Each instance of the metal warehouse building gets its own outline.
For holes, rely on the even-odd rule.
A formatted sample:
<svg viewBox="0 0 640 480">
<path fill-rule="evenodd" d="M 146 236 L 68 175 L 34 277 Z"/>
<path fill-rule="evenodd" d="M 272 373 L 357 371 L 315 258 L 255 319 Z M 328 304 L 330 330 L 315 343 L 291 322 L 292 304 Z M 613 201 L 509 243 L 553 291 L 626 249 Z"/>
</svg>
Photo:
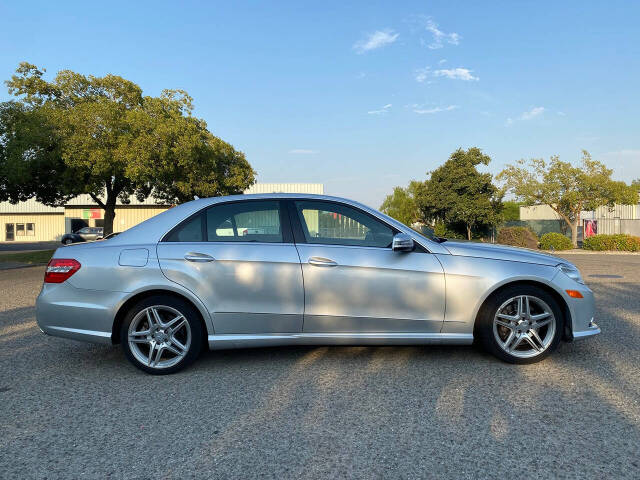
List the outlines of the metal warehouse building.
<svg viewBox="0 0 640 480">
<path fill-rule="evenodd" d="M 612 234 L 625 233 L 640 236 L 640 204 L 636 205 L 625 205 L 617 204 L 611 208 L 606 206 L 602 206 L 592 211 L 582 211 L 580 218 L 581 219 L 579 227 L 583 227 L 585 220 L 597 221 L 597 233 L 608 234 Z M 554 220 L 561 221 L 561 217 L 548 205 L 537 205 L 533 206 L 520 206 L 520 220 L 527 221 L 543 221 Z"/>
<path fill-rule="evenodd" d="M 64 234 L 73 232 L 85 226 L 102 227 L 104 222 L 104 211 L 87 195 L 80 195 L 61 207 L 49 207 L 33 199 L 15 204 L 0 201 L 0 241 L 16 242 L 49 241 L 59 241 Z M 123 204 L 118 200 L 113 230 L 117 232 L 125 230 L 171 207 L 171 205 L 160 203 L 150 197 L 141 203 L 135 197 L 131 197 L 129 204 Z M 244 193 L 305 193 L 324 194 L 323 184 L 297 183 L 256 183 Z"/>
</svg>

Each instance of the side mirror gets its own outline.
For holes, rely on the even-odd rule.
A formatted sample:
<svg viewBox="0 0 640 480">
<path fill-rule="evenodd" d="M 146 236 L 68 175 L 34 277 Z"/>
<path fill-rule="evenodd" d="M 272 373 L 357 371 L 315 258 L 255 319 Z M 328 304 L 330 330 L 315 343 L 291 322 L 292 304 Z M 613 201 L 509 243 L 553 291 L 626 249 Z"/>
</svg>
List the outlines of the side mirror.
<svg viewBox="0 0 640 480">
<path fill-rule="evenodd" d="M 409 252 L 414 250 L 414 242 L 412 238 L 407 234 L 403 233 L 399 233 L 394 236 L 392 242 L 392 250 L 399 252 Z"/>
</svg>

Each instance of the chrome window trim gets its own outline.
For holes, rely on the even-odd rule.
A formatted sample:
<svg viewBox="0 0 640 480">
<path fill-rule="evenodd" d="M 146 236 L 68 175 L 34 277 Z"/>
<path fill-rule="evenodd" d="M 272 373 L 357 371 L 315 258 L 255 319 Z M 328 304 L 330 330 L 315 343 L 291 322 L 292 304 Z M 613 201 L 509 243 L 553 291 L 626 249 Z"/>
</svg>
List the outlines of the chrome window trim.
<svg viewBox="0 0 640 480">
<path fill-rule="evenodd" d="M 181 220 L 163 233 L 158 243 L 162 243 L 179 244 L 183 243 L 212 244 L 230 243 L 241 244 L 261 244 L 266 245 L 270 244 L 281 245 L 286 242 L 220 242 L 204 240 L 201 242 L 172 242 L 165 240 L 167 236 L 180 226 L 188 222 L 193 218 L 201 215 L 205 216 L 204 223 L 206 227 L 206 210 L 219 206 L 250 201 L 263 202 L 274 201 L 278 203 L 278 213 L 281 220 L 283 216 L 283 200 L 287 200 L 277 197 L 260 198 L 251 197 L 247 198 L 243 198 L 226 201 L 217 202 L 213 202 L 204 206 Z M 290 220 L 288 225 L 281 223 L 282 236 L 285 237 L 284 227 L 288 227 L 291 230 Z"/>
<path fill-rule="evenodd" d="M 421 247 L 425 249 L 425 253 L 450 255 L 450 253 L 445 247 L 422 236 L 409 227 L 393 219 L 390 221 L 375 210 L 360 203 L 339 197 L 334 197 L 325 195 L 311 194 L 273 193 L 271 194 L 246 194 L 229 197 L 215 197 L 194 201 L 203 205 L 198 210 L 183 218 L 178 221 L 160 235 L 159 234 L 157 243 L 170 243 L 163 240 L 172 230 L 185 221 L 200 213 L 207 208 L 222 204 L 247 201 L 266 200 L 297 201 L 295 200 L 315 200 L 326 201 L 341 204 L 361 210 L 394 229 L 409 234 Z"/>
</svg>

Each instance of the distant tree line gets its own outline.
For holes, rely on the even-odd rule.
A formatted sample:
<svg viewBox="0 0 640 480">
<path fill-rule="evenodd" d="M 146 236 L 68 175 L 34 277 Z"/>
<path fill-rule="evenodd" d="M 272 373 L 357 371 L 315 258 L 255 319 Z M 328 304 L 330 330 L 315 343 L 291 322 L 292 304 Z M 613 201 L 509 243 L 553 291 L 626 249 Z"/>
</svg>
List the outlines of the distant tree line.
<svg viewBox="0 0 640 480">
<path fill-rule="evenodd" d="M 452 153 L 448 160 L 434 171 L 428 172 L 425 181 L 411 181 L 408 187 L 395 187 L 393 193 L 387 196 L 381 206 L 383 212 L 409 225 L 419 222 L 433 227 L 436 235 L 467 239 L 487 237 L 493 228 L 506 221 L 519 219 L 519 206 L 524 205 L 547 205 L 552 208 L 571 230 L 573 244 L 577 246 L 577 234 L 581 211 L 618 204 L 637 204 L 640 187 L 640 178 L 629 185 L 622 181 L 615 181 L 611 177 L 613 171 L 584 151 L 580 166 L 575 166 L 554 156 L 547 162 L 542 159 L 522 160 L 506 167 L 494 180 L 491 174 L 478 171 L 478 166 L 488 166 L 491 159 L 478 148 L 473 147 L 467 150 L 459 149 Z M 502 201 L 508 193 L 514 200 Z"/>
</svg>

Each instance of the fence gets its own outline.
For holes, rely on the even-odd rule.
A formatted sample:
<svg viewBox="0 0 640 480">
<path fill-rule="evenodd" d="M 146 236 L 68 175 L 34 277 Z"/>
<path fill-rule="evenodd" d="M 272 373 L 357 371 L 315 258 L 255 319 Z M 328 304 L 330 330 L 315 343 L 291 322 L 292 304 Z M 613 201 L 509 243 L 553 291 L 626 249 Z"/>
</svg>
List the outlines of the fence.
<svg viewBox="0 0 640 480">
<path fill-rule="evenodd" d="M 612 218 L 608 219 L 600 218 L 595 220 L 597 223 L 597 234 L 629 234 L 637 236 L 640 236 L 640 219 L 626 219 Z"/>
<path fill-rule="evenodd" d="M 627 234 L 640 236 L 640 219 L 599 218 L 594 219 L 597 223 L 597 234 Z M 540 237 L 546 233 L 553 232 L 560 233 L 571 238 L 571 233 L 569 228 L 565 222 L 561 220 L 520 220 L 516 221 L 507 221 L 504 226 L 523 226 L 531 229 Z M 581 242 L 583 237 L 583 221 L 591 219 L 583 219 L 578 228 L 578 241 Z"/>
<path fill-rule="evenodd" d="M 504 226 L 509 227 L 521 226 L 529 228 L 536 233 L 538 237 L 551 232 L 560 233 L 569 237 L 571 236 L 571 232 L 565 222 L 561 220 L 514 220 L 512 221 L 507 221 Z"/>
</svg>

